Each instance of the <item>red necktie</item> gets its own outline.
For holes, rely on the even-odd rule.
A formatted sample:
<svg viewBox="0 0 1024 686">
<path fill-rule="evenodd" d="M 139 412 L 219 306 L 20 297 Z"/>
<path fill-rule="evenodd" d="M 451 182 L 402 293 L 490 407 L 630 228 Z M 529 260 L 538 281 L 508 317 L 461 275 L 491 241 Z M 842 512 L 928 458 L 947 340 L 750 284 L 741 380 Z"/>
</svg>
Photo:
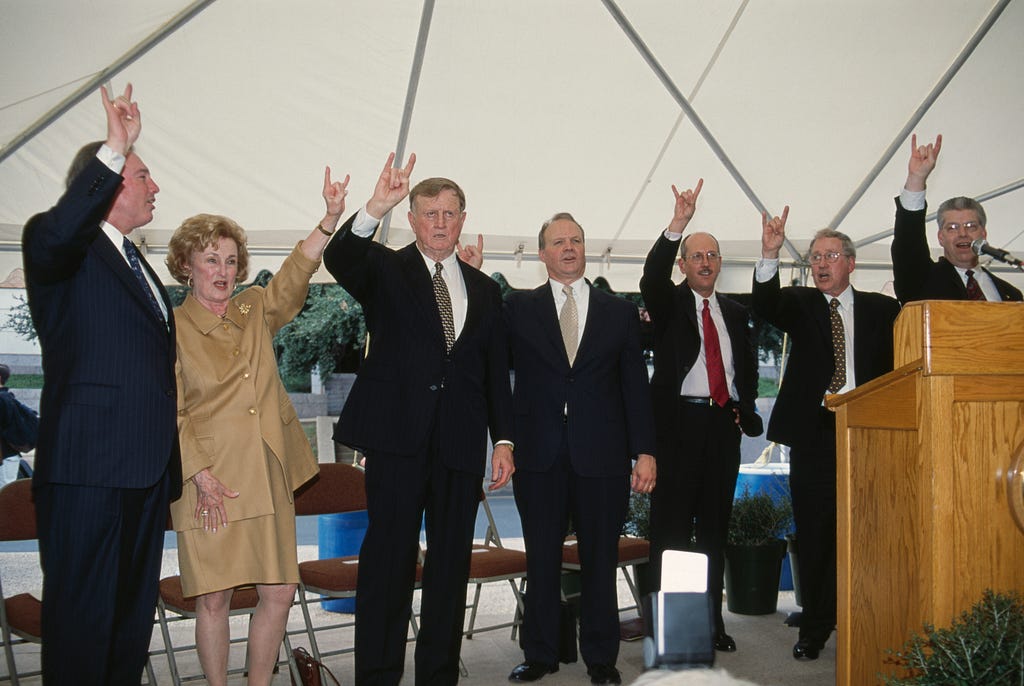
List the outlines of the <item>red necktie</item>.
<svg viewBox="0 0 1024 686">
<path fill-rule="evenodd" d="M 722 360 L 720 343 L 718 333 L 710 312 L 708 299 L 703 299 L 702 317 L 705 357 L 711 398 L 721 407 L 725 407 L 729 400 L 729 393 L 727 389 L 724 365 Z"/>
<path fill-rule="evenodd" d="M 966 270 L 966 277 L 967 275 L 966 286 L 967 296 L 968 300 L 977 301 L 986 301 L 986 299 L 976 279 L 975 280 L 973 270 Z"/>
</svg>

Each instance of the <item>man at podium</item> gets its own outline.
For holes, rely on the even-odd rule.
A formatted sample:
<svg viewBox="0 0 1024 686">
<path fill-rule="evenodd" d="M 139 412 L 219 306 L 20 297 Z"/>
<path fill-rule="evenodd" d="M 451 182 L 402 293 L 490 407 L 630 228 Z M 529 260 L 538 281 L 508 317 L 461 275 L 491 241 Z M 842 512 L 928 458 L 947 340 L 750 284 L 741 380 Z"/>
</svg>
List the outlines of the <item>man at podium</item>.
<svg viewBox="0 0 1024 686">
<path fill-rule="evenodd" d="M 897 301 L 882 294 L 857 291 L 850 284 L 850 275 L 855 269 L 856 251 L 847 235 L 827 228 L 818 231 L 811 243 L 809 258 L 815 287 L 780 287 L 779 256 L 785 237 L 788 206 L 780 217 L 762 216 L 762 259 L 756 264 L 752 292 L 753 309 L 760 317 L 788 333 L 793 345 L 767 431 L 767 439 L 790 446 L 790 485 L 799 551 L 797 559 L 803 605 L 798 640 L 792 651 L 795 659 L 816 659 L 836 624 L 836 438 L 835 415 L 823 406 L 824 395 L 845 392 L 893 369 L 893 323 L 900 310 Z"/>
<path fill-rule="evenodd" d="M 985 211 L 977 200 L 965 197 L 950 198 L 941 204 L 937 213 L 938 232 L 936 237 L 945 254 L 937 261 L 932 260 L 927 243 L 925 222 L 926 208 L 925 191 L 927 178 L 935 166 L 942 142 L 940 134 L 933 143 L 918 147 L 915 134 L 912 139 L 907 181 L 896 201 L 896 215 L 891 250 L 895 292 L 901 303 L 929 299 L 953 300 L 1022 301 L 1022 294 L 1020 290 L 981 267 L 975 249 L 976 241 L 987 239 Z"/>
</svg>

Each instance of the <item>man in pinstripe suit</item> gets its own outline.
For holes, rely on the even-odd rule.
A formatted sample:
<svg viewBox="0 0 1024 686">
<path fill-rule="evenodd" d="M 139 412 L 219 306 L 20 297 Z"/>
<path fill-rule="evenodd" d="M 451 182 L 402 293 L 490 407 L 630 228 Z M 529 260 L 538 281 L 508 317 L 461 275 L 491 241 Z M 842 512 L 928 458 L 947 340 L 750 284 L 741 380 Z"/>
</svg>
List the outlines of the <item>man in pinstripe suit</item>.
<svg viewBox="0 0 1024 686">
<path fill-rule="evenodd" d="M 139 684 L 149 649 L 169 500 L 181 494 L 181 472 L 177 441 L 174 326 L 167 292 L 126 236 L 151 220 L 157 187 L 132 147 L 141 131 L 141 118 L 130 87 L 112 101 L 101 88 L 108 128 L 106 142 L 85 145 L 71 165 L 66 192 L 52 209 L 31 218 L 24 228 L 22 243 L 29 306 L 42 349 L 44 384 L 41 400 L 41 422 L 33 484 L 43 573 L 42 664 L 44 684 L 110 685 Z"/>
</svg>

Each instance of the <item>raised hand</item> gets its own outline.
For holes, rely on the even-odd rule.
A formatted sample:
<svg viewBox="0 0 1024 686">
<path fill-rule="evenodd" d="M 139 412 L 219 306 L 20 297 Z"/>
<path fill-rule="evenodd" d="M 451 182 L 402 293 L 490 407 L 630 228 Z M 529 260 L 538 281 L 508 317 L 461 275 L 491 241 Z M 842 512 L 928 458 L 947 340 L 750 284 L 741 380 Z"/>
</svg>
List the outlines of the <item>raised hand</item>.
<svg viewBox="0 0 1024 686">
<path fill-rule="evenodd" d="M 483 260 L 483 238 L 482 234 L 478 234 L 476 246 L 470 245 L 463 247 L 459 241 L 456 242 L 456 250 L 459 259 L 465 263 L 479 270 L 481 268 Z"/>
<path fill-rule="evenodd" d="M 672 189 L 675 199 L 673 218 L 668 228 L 669 232 L 682 234 L 695 212 L 697 199 L 701 191 L 704 179 L 700 178 L 695 188 L 686 190 L 682 192 L 678 191 L 677 187 L 673 184 Z"/>
<path fill-rule="evenodd" d="M 138 104 L 131 100 L 132 94 L 132 86 L 130 82 L 126 87 L 124 93 L 111 100 L 105 86 L 100 87 L 102 100 L 107 118 L 107 134 L 106 145 L 116 152 L 122 154 L 126 154 L 138 138 L 141 131 L 141 118 Z"/>
<path fill-rule="evenodd" d="M 336 220 L 344 213 L 345 207 L 345 199 L 348 193 L 347 186 L 351 178 L 347 174 L 343 182 L 332 182 L 331 177 L 331 168 L 325 166 L 324 182 L 322 194 L 326 204 L 326 214 Z"/>
<path fill-rule="evenodd" d="M 766 212 L 762 212 L 762 257 L 768 259 L 778 259 L 781 248 L 785 240 L 785 228 L 789 211 L 788 205 L 784 207 L 781 217 L 776 216 L 769 219 Z"/>
<path fill-rule="evenodd" d="M 937 135 L 935 142 L 925 145 L 917 146 L 916 134 L 912 134 L 911 155 L 908 164 L 908 174 L 906 189 L 912 191 L 925 191 L 926 180 L 936 165 L 942 142 L 942 134 Z"/>
<path fill-rule="evenodd" d="M 409 181 L 416 159 L 415 153 L 410 154 L 407 164 L 404 168 L 394 168 L 395 154 L 391 153 L 387 160 L 375 186 L 373 195 L 367 204 L 367 210 L 372 217 L 380 219 L 407 196 L 410 190 Z"/>
</svg>

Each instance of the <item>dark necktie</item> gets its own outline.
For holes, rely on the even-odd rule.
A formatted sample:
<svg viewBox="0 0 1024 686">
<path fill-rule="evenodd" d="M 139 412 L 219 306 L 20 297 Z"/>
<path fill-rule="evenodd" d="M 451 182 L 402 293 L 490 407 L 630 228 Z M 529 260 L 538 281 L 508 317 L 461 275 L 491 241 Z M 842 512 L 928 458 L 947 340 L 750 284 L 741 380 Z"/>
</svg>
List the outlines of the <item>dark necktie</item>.
<svg viewBox="0 0 1024 686">
<path fill-rule="evenodd" d="M 560 312 L 559 323 L 570 367 L 573 363 L 578 349 L 578 311 L 572 288 L 564 284 L 562 289 L 567 298 Z"/>
<path fill-rule="evenodd" d="M 832 337 L 835 370 L 831 381 L 827 389 L 829 393 L 838 393 L 846 383 L 846 358 L 845 333 L 842 319 L 839 313 L 839 300 L 833 297 L 830 302 L 830 321 Z"/>
<path fill-rule="evenodd" d="M 446 347 L 446 352 L 450 352 L 456 339 L 452 305 L 448 289 L 442 275 L 443 265 L 439 262 L 435 262 L 435 272 L 432 279 L 435 296 L 443 327 Z"/>
<path fill-rule="evenodd" d="M 987 301 L 977 281 L 974 277 L 974 270 L 966 270 L 966 277 L 967 275 L 966 286 L 967 296 L 968 300 L 977 301 Z"/>
<path fill-rule="evenodd" d="M 729 400 L 729 395 L 721 352 L 720 342 L 717 329 L 711 316 L 708 299 L 703 299 L 702 317 L 705 357 L 708 377 L 710 396 L 720 407 L 725 407 Z"/>
<path fill-rule="evenodd" d="M 163 313 L 156 299 L 155 295 L 144 274 L 140 261 L 139 254 L 133 242 L 126 235 L 123 239 L 123 248 L 130 268 L 139 282 L 147 296 L 151 306 L 161 321 L 166 321 Z"/>
</svg>

